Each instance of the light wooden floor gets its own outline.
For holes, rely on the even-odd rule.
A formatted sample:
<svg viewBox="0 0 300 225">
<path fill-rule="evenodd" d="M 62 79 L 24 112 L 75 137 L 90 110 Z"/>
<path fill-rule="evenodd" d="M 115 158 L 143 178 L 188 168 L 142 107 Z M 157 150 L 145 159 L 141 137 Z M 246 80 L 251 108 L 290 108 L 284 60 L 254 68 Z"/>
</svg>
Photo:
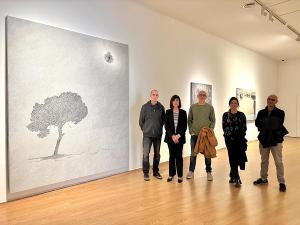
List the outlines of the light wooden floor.
<svg viewBox="0 0 300 225">
<path fill-rule="evenodd" d="M 287 186 L 287 193 L 279 193 L 273 160 L 270 161 L 269 185 L 257 187 L 251 183 L 259 176 L 259 154 L 256 141 L 249 144 L 248 154 L 249 162 L 246 166 L 246 170 L 241 172 L 242 187 L 238 189 L 228 184 L 228 172 L 229 168 L 226 150 L 220 150 L 217 158 L 213 160 L 213 166 L 214 182 L 207 182 L 204 170 L 204 162 L 202 158 L 198 158 L 197 167 L 194 180 L 189 181 L 185 180 L 181 185 L 174 181 L 167 184 L 168 166 L 167 162 L 161 165 L 161 171 L 164 179 L 160 181 L 152 177 L 150 182 L 143 181 L 142 172 L 138 170 L 122 174 L 96 181 L 55 191 L 41 195 L 8 203 L 0 204 L 0 225 L 49 225 L 119 225 L 123 224 L 134 225 L 214 225 L 218 224 L 229 225 L 300 225 L 300 139 L 287 138 L 284 144 L 284 157 Z M 185 158 L 184 168 L 186 174 L 188 166 L 189 159 Z"/>
</svg>

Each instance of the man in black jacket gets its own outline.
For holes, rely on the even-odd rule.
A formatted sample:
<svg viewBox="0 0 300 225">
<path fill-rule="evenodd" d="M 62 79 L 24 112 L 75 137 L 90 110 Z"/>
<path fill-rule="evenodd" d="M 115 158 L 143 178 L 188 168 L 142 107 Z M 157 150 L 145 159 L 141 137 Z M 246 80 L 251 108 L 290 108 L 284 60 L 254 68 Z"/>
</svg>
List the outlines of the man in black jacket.
<svg viewBox="0 0 300 225">
<path fill-rule="evenodd" d="M 150 100 L 142 106 L 140 113 L 139 121 L 139 125 L 143 133 L 143 163 L 144 181 L 150 181 L 149 172 L 149 166 L 150 168 L 149 159 L 149 155 L 152 143 L 154 148 L 153 169 L 153 176 L 159 179 L 163 179 L 159 172 L 160 150 L 162 131 L 164 123 L 165 111 L 164 107 L 158 100 L 159 95 L 157 90 L 151 90 L 150 96 Z"/>
<path fill-rule="evenodd" d="M 283 126 L 285 114 L 284 111 L 276 107 L 276 103 L 278 102 L 278 97 L 275 95 L 270 95 L 267 99 L 267 106 L 263 109 L 259 111 L 257 117 L 255 121 L 255 125 L 257 126 L 259 133 L 258 137 L 259 141 L 259 146 L 261 158 L 261 167 L 260 176 L 261 176 L 258 180 L 254 181 L 254 185 L 264 184 L 269 183 L 267 179 L 268 175 L 269 155 L 271 150 L 275 162 L 277 174 L 277 178 L 279 183 L 279 191 L 284 192 L 286 191 L 286 188 L 284 176 L 284 167 L 282 159 L 282 146 L 283 138 L 288 132 L 284 126 Z"/>
</svg>

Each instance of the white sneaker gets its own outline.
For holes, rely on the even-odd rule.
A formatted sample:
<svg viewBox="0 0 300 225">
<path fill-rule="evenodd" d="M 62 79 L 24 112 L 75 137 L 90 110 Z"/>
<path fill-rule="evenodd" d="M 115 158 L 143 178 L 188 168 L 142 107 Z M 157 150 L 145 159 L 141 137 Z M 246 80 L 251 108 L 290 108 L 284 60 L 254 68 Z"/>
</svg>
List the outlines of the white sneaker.
<svg viewBox="0 0 300 225">
<path fill-rule="evenodd" d="M 213 177 L 211 173 L 212 172 L 207 172 L 207 181 L 213 181 Z"/>
<path fill-rule="evenodd" d="M 194 176 L 194 172 L 190 171 L 189 171 L 186 177 L 186 179 L 192 179 Z"/>
</svg>

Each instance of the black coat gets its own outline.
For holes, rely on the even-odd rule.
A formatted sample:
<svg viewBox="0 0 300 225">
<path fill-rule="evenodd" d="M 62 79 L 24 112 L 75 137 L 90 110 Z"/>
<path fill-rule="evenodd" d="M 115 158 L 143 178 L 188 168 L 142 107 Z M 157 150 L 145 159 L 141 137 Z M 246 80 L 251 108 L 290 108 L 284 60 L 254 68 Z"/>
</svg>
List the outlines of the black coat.
<svg viewBox="0 0 300 225">
<path fill-rule="evenodd" d="M 172 109 L 168 109 L 166 112 L 165 117 L 165 127 L 166 133 L 165 137 L 164 142 L 169 143 L 174 143 L 172 139 L 172 135 L 175 135 L 180 134 L 179 143 L 184 144 L 186 141 L 185 133 L 187 129 L 187 115 L 185 110 L 181 109 L 179 109 L 178 125 L 177 126 L 176 133 L 175 130 L 174 119 L 173 115 L 173 111 Z"/>
<path fill-rule="evenodd" d="M 259 133 L 258 138 L 260 142 L 263 146 L 264 148 L 277 145 L 277 143 L 282 143 L 283 141 L 283 137 L 288 133 L 287 129 L 283 126 L 285 115 L 284 111 L 276 107 L 271 111 L 270 115 L 268 115 L 268 106 L 264 109 L 259 111 L 257 117 L 255 121 L 255 125 L 257 126 Z"/>
</svg>

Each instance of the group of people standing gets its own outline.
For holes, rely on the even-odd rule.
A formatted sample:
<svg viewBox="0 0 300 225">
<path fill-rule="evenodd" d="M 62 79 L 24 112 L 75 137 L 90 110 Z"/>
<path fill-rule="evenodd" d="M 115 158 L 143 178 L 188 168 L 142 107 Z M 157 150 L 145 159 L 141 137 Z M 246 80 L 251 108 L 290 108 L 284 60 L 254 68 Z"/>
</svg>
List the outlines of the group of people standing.
<svg viewBox="0 0 300 225">
<path fill-rule="evenodd" d="M 167 144 L 169 149 L 169 175 L 167 179 L 168 182 L 172 181 L 177 172 L 178 183 L 183 182 L 183 157 L 182 159 L 183 146 L 186 142 L 186 138 L 185 134 L 188 127 L 191 137 L 190 142 L 191 150 L 189 170 L 185 178 L 193 179 L 197 156 L 194 151 L 197 142 L 207 135 L 208 130 L 211 134 L 215 126 L 215 114 L 213 106 L 206 102 L 207 97 L 207 93 L 202 90 L 197 93 L 198 102 L 191 105 L 188 114 L 181 107 L 181 98 L 177 95 L 172 96 L 170 100 L 170 109 L 165 111 L 164 107 L 158 100 L 159 94 L 157 90 L 151 90 L 150 96 L 150 100 L 142 106 L 140 113 L 139 122 L 140 127 L 143 133 L 143 166 L 144 180 L 149 182 L 150 178 L 149 173 L 150 168 L 149 157 L 150 150 L 152 145 L 154 150 L 153 165 L 153 176 L 158 179 L 162 179 L 159 169 L 161 140 L 164 126 L 166 131 L 164 140 Z M 283 125 L 285 116 L 284 111 L 276 107 L 278 100 L 277 95 L 270 95 L 267 100 L 267 104 L 266 108 L 259 111 L 255 123 L 259 132 L 259 146 L 261 158 L 261 165 L 260 178 L 253 182 L 255 186 L 268 183 L 268 174 L 269 154 L 272 153 L 275 163 L 277 171 L 277 177 L 279 184 L 279 191 L 285 192 L 286 188 L 284 176 L 284 170 L 282 158 L 282 146 L 283 138 L 288 132 Z M 229 183 L 235 184 L 235 187 L 240 187 L 242 183 L 239 174 L 239 168 L 244 171 L 247 160 L 246 152 L 247 148 L 246 130 L 247 130 L 245 113 L 238 111 L 239 103 L 237 97 L 231 97 L 229 101 L 229 110 L 224 113 L 222 119 L 222 126 L 224 134 L 225 143 L 228 151 L 229 165 L 230 163 Z M 204 155 L 207 177 L 207 181 L 213 181 L 211 157 Z"/>
</svg>

